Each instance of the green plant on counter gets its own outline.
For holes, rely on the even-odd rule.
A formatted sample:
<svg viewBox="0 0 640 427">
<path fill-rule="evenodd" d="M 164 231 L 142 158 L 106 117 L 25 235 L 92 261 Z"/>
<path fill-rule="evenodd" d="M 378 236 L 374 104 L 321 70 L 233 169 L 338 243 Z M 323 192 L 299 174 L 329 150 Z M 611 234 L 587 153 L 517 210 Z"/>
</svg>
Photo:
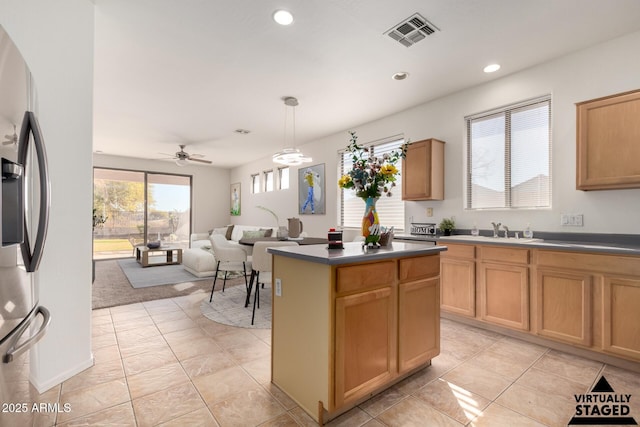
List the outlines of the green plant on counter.
<svg viewBox="0 0 640 427">
<path fill-rule="evenodd" d="M 455 227 L 455 221 L 451 218 L 443 218 L 441 222 L 439 223 L 438 228 L 441 231 L 445 234 L 450 234 L 453 229 L 454 231 Z"/>
</svg>

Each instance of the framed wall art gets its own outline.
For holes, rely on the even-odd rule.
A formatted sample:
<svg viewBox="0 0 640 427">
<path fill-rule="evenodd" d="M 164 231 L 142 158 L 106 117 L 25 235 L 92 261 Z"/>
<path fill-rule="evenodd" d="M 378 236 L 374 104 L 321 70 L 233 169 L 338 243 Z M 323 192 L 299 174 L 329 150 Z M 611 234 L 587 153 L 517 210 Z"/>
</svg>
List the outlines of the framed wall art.
<svg viewBox="0 0 640 427">
<path fill-rule="evenodd" d="M 325 214 L 325 163 L 316 165 L 298 168 L 299 214 Z"/>
<path fill-rule="evenodd" d="M 235 183 L 230 185 L 230 200 L 231 204 L 230 213 L 231 216 L 241 216 L 241 183 Z"/>
</svg>

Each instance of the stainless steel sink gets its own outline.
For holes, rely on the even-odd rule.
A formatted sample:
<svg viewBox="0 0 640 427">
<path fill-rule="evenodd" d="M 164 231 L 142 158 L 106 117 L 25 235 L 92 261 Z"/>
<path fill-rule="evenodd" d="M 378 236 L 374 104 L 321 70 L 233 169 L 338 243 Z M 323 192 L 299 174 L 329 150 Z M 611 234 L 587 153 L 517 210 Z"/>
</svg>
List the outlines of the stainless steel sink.
<svg viewBox="0 0 640 427">
<path fill-rule="evenodd" d="M 450 236 L 445 236 L 441 237 L 441 241 L 445 241 L 449 239 L 454 240 L 460 240 L 472 242 L 484 242 L 499 243 L 520 244 L 524 244 L 538 242 L 542 242 L 544 239 L 532 238 L 518 238 L 518 239 L 511 237 L 508 238 L 500 237 L 474 236 L 470 235 L 454 235 Z"/>
</svg>

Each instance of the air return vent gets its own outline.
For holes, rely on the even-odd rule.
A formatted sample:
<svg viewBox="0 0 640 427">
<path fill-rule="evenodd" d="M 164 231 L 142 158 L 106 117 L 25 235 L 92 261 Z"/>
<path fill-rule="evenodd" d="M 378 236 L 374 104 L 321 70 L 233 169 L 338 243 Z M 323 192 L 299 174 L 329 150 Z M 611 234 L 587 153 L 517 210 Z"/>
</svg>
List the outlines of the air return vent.
<svg viewBox="0 0 640 427">
<path fill-rule="evenodd" d="M 404 46 L 408 47 L 422 40 L 440 29 L 428 21 L 418 13 L 417 13 L 395 25 L 390 29 L 384 33 Z"/>
</svg>

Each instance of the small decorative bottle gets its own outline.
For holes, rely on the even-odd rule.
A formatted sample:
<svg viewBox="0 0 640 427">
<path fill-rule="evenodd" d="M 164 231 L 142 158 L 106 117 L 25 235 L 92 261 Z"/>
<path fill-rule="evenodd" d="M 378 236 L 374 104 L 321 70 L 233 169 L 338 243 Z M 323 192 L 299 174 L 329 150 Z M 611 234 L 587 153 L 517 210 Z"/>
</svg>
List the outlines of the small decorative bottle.
<svg viewBox="0 0 640 427">
<path fill-rule="evenodd" d="M 523 237 L 525 238 L 529 238 L 529 239 L 533 237 L 533 233 L 531 229 L 530 223 L 527 223 L 527 225 L 524 231 L 523 232 Z"/>
<path fill-rule="evenodd" d="M 476 223 L 474 223 L 472 228 L 471 231 L 471 235 L 474 236 L 478 236 L 479 234 L 479 230 Z"/>
</svg>

